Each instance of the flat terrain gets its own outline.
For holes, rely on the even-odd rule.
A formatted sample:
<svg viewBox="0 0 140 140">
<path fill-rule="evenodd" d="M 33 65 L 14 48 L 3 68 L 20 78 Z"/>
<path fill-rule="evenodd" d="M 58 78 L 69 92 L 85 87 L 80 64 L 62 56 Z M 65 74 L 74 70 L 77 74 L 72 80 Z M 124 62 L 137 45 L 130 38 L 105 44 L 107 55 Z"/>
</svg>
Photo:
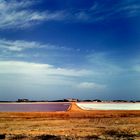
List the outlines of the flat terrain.
<svg viewBox="0 0 140 140">
<path fill-rule="evenodd" d="M 82 110 L 75 105 L 75 103 L 72 103 L 72 107 L 66 112 L 31 112 L 26 113 L 6 112 L 1 112 L 0 115 L 0 139 L 5 139 L 10 140 L 14 139 L 31 140 L 50 140 L 48 139 L 57 140 L 69 140 L 73 139 L 86 140 L 95 139 L 112 140 L 116 139 L 120 140 L 121 139 L 126 140 L 130 139 L 133 140 L 133 139 L 140 140 L 140 111 L 86 111 Z"/>
</svg>

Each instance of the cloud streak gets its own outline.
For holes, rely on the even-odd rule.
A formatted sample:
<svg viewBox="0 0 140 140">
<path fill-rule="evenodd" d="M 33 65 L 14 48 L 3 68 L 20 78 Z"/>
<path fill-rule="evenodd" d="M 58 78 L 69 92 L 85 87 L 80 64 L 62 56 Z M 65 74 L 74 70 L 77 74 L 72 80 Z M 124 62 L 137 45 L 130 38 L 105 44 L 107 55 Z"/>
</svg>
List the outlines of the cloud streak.
<svg viewBox="0 0 140 140">
<path fill-rule="evenodd" d="M 95 1 L 93 5 L 92 6 L 88 8 L 82 9 L 76 10 L 78 9 L 71 11 L 73 12 L 69 13 L 69 17 L 73 18 L 75 20 L 73 21 L 89 22 L 91 23 L 98 22 L 106 20 L 121 18 L 126 18 L 139 16 L 140 14 L 140 2 L 135 0 L 131 0 L 133 1 L 122 1 L 124 2 L 119 1 L 116 3 L 112 4 L 112 6 L 108 5 L 108 3 L 104 2 L 104 3 L 99 1 Z"/>
<path fill-rule="evenodd" d="M 39 47 L 44 46 L 38 43 L 33 41 L 31 42 L 26 41 L 22 40 L 17 40 L 15 41 L 3 39 L 0 39 L 0 48 L 8 51 L 15 52 L 20 52 L 27 49 L 30 49 L 35 48 L 33 49 L 37 48 L 41 48 Z"/>
<path fill-rule="evenodd" d="M 65 76 L 80 77 L 89 76 L 92 72 L 88 70 L 84 69 L 80 70 L 72 69 L 61 68 L 57 67 L 57 68 L 52 65 L 46 64 L 33 63 L 18 61 L 0 61 L 0 73 L 12 73 L 10 74 L 15 73 L 17 73 L 30 75 L 31 73 L 31 75 L 38 74 L 42 74 L 48 76 L 48 75 L 53 76 L 51 75 L 60 76 Z"/>
<path fill-rule="evenodd" d="M 34 0 L 29 1 L 25 0 L 19 2 L 18 0 L 10 0 L 8 1 L 4 0 L 0 0 L 0 29 L 15 28 L 21 28 L 30 27 L 32 25 L 40 23 L 44 21 L 56 20 L 54 21 L 60 20 L 64 18 L 63 16 L 63 12 L 62 11 L 54 12 L 50 12 L 46 10 L 46 11 L 41 12 L 37 10 L 33 10 L 31 6 L 32 6 L 39 2 L 37 1 L 32 1 Z"/>
<path fill-rule="evenodd" d="M 100 90 L 105 89 L 106 86 L 104 85 L 91 82 L 81 82 L 83 83 L 79 83 L 77 86 L 77 88 L 82 89 L 88 89 L 95 90 L 93 89 L 97 90 Z"/>
<path fill-rule="evenodd" d="M 22 51 L 33 49 L 33 50 L 38 49 L 45 49 L 50 50 L 65 51 L 70 51 L 73 49 L 71 48 L 70 48 L 62 46 L 52 44 L 48 43 L 42 43 L 34 41 L 17 40 L 10 40 L 4 39 L 0 39 L 0 49 L 3 50 L 11 52 L 24 52 Z"/>
<path fill-rule="evenodd" d="M 58 44 L 52 44 L 48 42 L 44 43 L 44 42 L 31 41 L 21 40 L 14 40 L 0 39 L 0 60 L 22 60 L 30 62 L 35 62 L 46 63 L 53 64 L 53 65 L 58 64 L 62 66 L 64 64 L 68 64 L 77 58 L 78 59 L 82 59 L 79 56 L 80 51 L 77 51 L 77 49 L 66 47 L 68 46 L 62 46 Z M 44 61 L 45 60 L 47 61 Z"/>
<path fill-rule="evenodd" d="M 102 21 L 109 19 L 114 19 L 118 18 L 118 14 L 120 19 L 120 17 L 126 18 L 133 17 L 140 15 L 140 3 L 137 1 L 128 1 L 120 2 L 120 1 L 114 4 L 110 7 L 107 3 L 102 3 L 98 1 L 95 1 L 93 5 L 91 5 L 91 7 L 83 9 L 74 9 L 72 10 L 68 9 L 60 10 L 50 11 L 46 9 L 45 11 L 40 11 L 37 9 L 33 9 L 32 6 L 37 4 L 40 1 L 35 1 L 31 0 L 31 1 L 24 0 L 19 2 L 18 0 L 10 0 L 8 1 L 4 0 L 0 0 L 0 29 L 20 28 L 26 28 L 32 26 L 30 25 L 35 25 L 44 22 L 53 21 L 72 22 L 93 22 L 91 23 Z"/>
<path fill-rule="evenodd" d="M 100 78 L 101 77 L 105 77 L 122 73 L 124 70 L 121 66 L 117 65 L 113 59 L 112 61 L 110 57 L 109 59 L 109 54 L 101 52 L 100 53 L 98 52 L 86 54 L 81 54 L 74 49 L 72 49 L 65 47 L 57 45 L 49 44 L 50 43 L 46 44 L 34 41 L 16 40 L 15 41 L 3 39 L 0 39 L 0 49 L 1 51 L 0 56 L 1 60 L 12 60 L 14 61 L 23 60 L 23 58 L 28 61 L 35 62 L 39 60 L 41 60 L 40 63 L 43 63 L 44 58 L 47 62 L 49 64 L 53 64 L 53 65 L 57 63 L 58 64 L 64 63 L 64 65 L 70 65 L 74 63 L 75 59 L 81 61 L 81 58 L 84 62 L 82 64 L 84 68 L 92 69 L 92 76 Z M 65 70 L 58 68 L 57 70 L 61 72 L 61 73 L 65 73 Z M 78 57 L 79 53 L 81 55 L 79 59 Z M 80 67 L 75 65 L 74 67 Z M 52 71 L 54 71 L 53 68 Z"/>
</svg>

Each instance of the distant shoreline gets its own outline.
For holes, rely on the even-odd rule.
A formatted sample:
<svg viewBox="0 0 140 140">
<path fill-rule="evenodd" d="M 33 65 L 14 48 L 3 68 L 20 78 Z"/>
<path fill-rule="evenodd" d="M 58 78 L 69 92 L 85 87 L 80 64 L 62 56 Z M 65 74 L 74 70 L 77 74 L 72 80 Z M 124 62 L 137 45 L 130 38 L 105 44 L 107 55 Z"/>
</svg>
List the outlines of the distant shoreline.
<svg viewBox="0 0 140 140">
<path fill-rule="evenodd" d="M 0 101 L 0 104 L 6 104 L 4 103 L 9 104 L 35 104 L 42 103 L 40 104 L 53 103 L 69 103 L 73 102 L 86 103 L 93 103 L 104 104 L 108 103 L 106 104 L 110 103 L 109 104 L 115 103 L 113 104 L 121 103 L 119 104 L 124 103 L 124 104 L 131 103 L 131 104 L 138 103 L 139 105 L 140 102 L 138 101 L 133 102 L 129 101 L 125 102 L 120 101 L 122 102 L 117 101 L 119 102 L 115 101 L 104 101 L 100 102 L 92 101 L 28 101 L 26 102 L 22 101 L 24 102 L 20 101 L 22 102 L 14 101 Z"/>
</svg>

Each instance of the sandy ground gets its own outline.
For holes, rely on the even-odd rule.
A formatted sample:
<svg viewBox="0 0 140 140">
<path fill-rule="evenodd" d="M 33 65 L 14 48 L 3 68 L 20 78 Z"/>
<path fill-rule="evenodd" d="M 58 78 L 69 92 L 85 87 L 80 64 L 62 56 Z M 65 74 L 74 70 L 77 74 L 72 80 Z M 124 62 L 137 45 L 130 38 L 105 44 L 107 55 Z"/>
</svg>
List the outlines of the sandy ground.
<svg viewBox="0 0 140 140">
<path fill-rule="evenodd" d="M 140 111 L 86 111 L 79 109 L 74 102 L 72 105 L 67 112 L 32 112 L 24 113 L 12 112 L 1 112 L 0 115 L 0 139 L 12 140 L 13 139 L 22 139 L 27 140 L 25 139 L 34 140 L 43 140 L 47 139 L 58 140 L 71 140 L 71 139 L 75 140 L 79 139 L 80 140 L 97 139 L 110 140 L 118 139 L 118 140 L 122 139 L 126 140 L 129 139 L 133 139 L 140 140 Z"/>
</svg>

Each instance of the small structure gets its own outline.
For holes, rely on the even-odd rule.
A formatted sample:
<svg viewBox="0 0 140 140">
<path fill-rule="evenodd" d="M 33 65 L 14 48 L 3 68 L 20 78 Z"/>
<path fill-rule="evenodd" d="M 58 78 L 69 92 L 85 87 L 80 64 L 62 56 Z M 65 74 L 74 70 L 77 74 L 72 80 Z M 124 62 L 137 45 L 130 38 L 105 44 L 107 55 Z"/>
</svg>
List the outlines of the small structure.
<svg viewBox="0 0 140 140">
<path fill-rule="evenodd" d="M 63 100 L 66 102 L 77 102 L 78 100 L 79 99 L 68 98 Z"/>
<path fill-rule="evenodd" d="M 93 100 L 93 102 L 102 102 L 102 101 L 98 99 L 94 99 L 96 100 Z"/>
<path fill-rule="evenodd" d="M 18 102 L 29 102 L 29 100 L 27 99 L 18 99 L 17 103 Z"/>
</svg>

